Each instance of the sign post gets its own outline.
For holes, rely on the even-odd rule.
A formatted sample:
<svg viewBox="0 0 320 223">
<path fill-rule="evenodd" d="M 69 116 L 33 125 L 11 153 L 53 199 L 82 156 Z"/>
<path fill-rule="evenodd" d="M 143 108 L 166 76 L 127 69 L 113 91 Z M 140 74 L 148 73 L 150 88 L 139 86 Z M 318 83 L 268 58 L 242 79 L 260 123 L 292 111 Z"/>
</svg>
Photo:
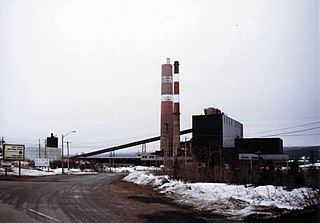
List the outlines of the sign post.
<svg viewBox="0 0 320 223">
<path fill-rule="evenodd" d="M 49 159 L 45 158 L 38 158 L 36 159 L 35 160 L 35 166 L 38 167 L 47 167 L 48 173 L 49 171 L 50 162 Z"/>
<path fill-rule="evenodd" d="M 21 161 L 25 160 L 24 159 L 25 153 L 25 147 L 24 145 L 12 144 L 4 144 L 3 151 L 3 160 L 6 161 L 19 161 L 19 176 L 21 176 Z"/>
<path fill-rule="evenodd" d="M 19 176 L 21 176 L 21 161 L 19 161 Z"/>
</svg>

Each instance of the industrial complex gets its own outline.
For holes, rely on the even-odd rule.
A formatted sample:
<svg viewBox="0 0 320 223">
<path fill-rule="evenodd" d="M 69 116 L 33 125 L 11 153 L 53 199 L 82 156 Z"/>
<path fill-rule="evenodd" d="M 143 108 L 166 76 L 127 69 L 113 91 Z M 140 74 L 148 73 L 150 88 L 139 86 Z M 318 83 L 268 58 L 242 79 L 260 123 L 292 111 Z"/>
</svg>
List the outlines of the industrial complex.
<svg viewBox="0 0 320 223">
<path fill-rule="evenodd" d="M 120 145 L 102 149 L 70 157 L 73 160 L 83 160 L 95 162 L 108 162 L 114 164 L 138 164 L 164 166 L 167 172 L 177 176 L 182 172 L 186 173 L 190 169 L 202 171 L 213 168 L 218 165 L 222 168 L 225 165 L 237 165 L 241 162 L 250 162 L 251 167 L 253 162 L 270 161 L 279 163 L 287 161 L 289 157 L 283 154 L 283 141 L 279 138 L 244 138 L 244 125 L 235 119 L 230 117 L 218 108 L 210 107 L 204 109 L 204 114 L 192 116 L 192 128 L 183 130 L 180 129 L 180 106 L 179 95 L 180 91 L 179 78 L 180 74 L 179 70 L 180 62 L 175 60 L 172 65 L 170 58 L 166 58 L 166 63 L 161 65 L 161 100 L 160 123 L 160 135 Z M 64 152 L 58 148 L 58 138 L 52 135 L 46 139 L 45 151 L 40 148 L 32 148 L 25 151 L 26 159 L 33 160 L 40 158 L 45 158 L 50 161 L 62 159 L 62 168 L 66 157 L 60 154 Z M 136 157 L 123 157 L 121 158 L 114 156 L 114 151 L 120 150 L 139 145 L 142 145 L 142 151 L 137 153 Z M 152 152 L 146 152 L 146 144 L 155 141 L 160 141 L 160 146 L 159 150 Z M 192 133 L 192 138 L 187 141 L 181 141 L 181 135 Z M 101 154 L 110 153 L 109 160 L 107 156 L 101 157 Z M 69 153 L 68 155 L 68 167 L 69 165 Z M 206 178 L 205 175 L 200 178 Z"/>
<path fill-rule="evenodd" d="M 73 159 L 79 159 L 93 160 L 101 162 L 110 162 L 113 164 L 127 164 L 164 165 L 166 171 L 170 173 L 186 172 L 185 168 L 192 166 L 193 169 L 201 169 L 212 168 L 212 166 L 224 164 L 230 165 L 242 162 L 270 161 L 279 163 L 287 161 L 289 157 L 283 154 L 283 141 L 279 138 L 244 138 L 244 128 L 243 124 L 235 119 L 230 117 L 218 108 L 210 107 L 204 109 L 204 114 L 192 116 L 192 128 L 180 131 L 180 108 L 179 95 L 180 91 L 179 78 L 179 61 L 174 61 L 172 65 L 170 58 L 166 58 L 166 63 L 161 65 L 161 100 L 160 123 L 160 135 L 153 137 L 129 143 L 74 156 Z M 142 151 L 137 153 L 136 157 L 126 158 L 115 157 L 114 155 L 102 158 L 97 155 L 115 151 L 138 145 L 142 145 Z M 160 149 L 151 153 L 146 151 L 146 144 L 155 141 L 160 141 Z M 181 135 L 192 133 L 192 138 L 187 141 L 181 141 Z"/>
</svg>

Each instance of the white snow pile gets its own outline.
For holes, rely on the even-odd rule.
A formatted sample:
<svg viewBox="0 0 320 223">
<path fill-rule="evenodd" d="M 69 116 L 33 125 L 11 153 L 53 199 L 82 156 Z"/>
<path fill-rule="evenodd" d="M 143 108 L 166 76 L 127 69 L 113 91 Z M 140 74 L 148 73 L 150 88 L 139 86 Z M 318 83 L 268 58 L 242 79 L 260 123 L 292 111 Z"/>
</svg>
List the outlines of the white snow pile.
<svg viewBox="0 0 320 223">
<path fill-rule="evenodd" d="M 149 171 L 158 170 L 161 168 L 154 167 L 138 166 L 134 166 L 130 167 L 105 167 L 105 170 L 110 172 L 119 173 L 130 173 L 138 171 Z"/>
<path fill-rule="evenodd" d="M 214 213 L 225 215 L 235 219 L 243 219 L 249 216 L 258 215 L 266 218 L 271 217 L 288 212 L 295 209 L 302 209 L 310 205 L 316 205 L 320 203 L 319 190 L 308 188 L 301 188 L 288 191 L 283 188 L 270 185 L 257 187 L 240 185 L 230 185 L 222 183 L 186 183 L 179 181 L 169 179 L 168 176 L 154 176 L 153 174 L 143 171 L 134 171 L 125 177 L 124 180 L 130 182 L 143 185 L 149 185 L 158 189 L 161 193 L 174 198 L 180 203 L 193 206 L 200 210 L 210 211 Z"/>
</svg>

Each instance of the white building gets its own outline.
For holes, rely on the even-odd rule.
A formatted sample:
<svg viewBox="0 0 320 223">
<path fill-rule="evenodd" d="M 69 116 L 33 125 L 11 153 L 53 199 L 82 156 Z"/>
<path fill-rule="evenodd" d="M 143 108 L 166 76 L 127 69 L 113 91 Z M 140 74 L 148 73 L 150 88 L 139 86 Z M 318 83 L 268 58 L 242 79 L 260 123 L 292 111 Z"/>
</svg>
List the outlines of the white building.
<svg viewBox="0 0 320 223">
<path fill-rule="evenodd" d="M 48 161 L 61 160 L 61 149 L 59 148 L 55 148 L 49 147 L 43 148 L 42 146 L 39 150 L 39 147 L 26 147 L 25 150 L 25 160 L 34 160 L 37 158 L 46 158 L 50 160 Z"/>
</svg>

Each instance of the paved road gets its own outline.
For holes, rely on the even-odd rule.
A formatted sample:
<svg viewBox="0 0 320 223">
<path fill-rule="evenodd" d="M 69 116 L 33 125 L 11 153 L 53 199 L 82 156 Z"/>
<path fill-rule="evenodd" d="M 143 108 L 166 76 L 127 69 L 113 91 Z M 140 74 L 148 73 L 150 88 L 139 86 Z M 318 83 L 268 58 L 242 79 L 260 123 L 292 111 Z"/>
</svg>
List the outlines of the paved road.
<svg viewBox="0 0 320 223">
<path fill-rule="evenodd" d="M 95 175 L 66 175 L 16 179 L 0 180 L 0 222 L 26 222 L 30 223 L 39 222 L 88 222 L 92 223 L 99 222 L 230 222 L 220 216 L 212 215 L 206 213 L 194 212 L 191 208 L 179 206 L 169 199 L 159 195 L 152 189 L 122 181 L 123 175 L 119 174 L 99 174 Z"/>
</svg>

